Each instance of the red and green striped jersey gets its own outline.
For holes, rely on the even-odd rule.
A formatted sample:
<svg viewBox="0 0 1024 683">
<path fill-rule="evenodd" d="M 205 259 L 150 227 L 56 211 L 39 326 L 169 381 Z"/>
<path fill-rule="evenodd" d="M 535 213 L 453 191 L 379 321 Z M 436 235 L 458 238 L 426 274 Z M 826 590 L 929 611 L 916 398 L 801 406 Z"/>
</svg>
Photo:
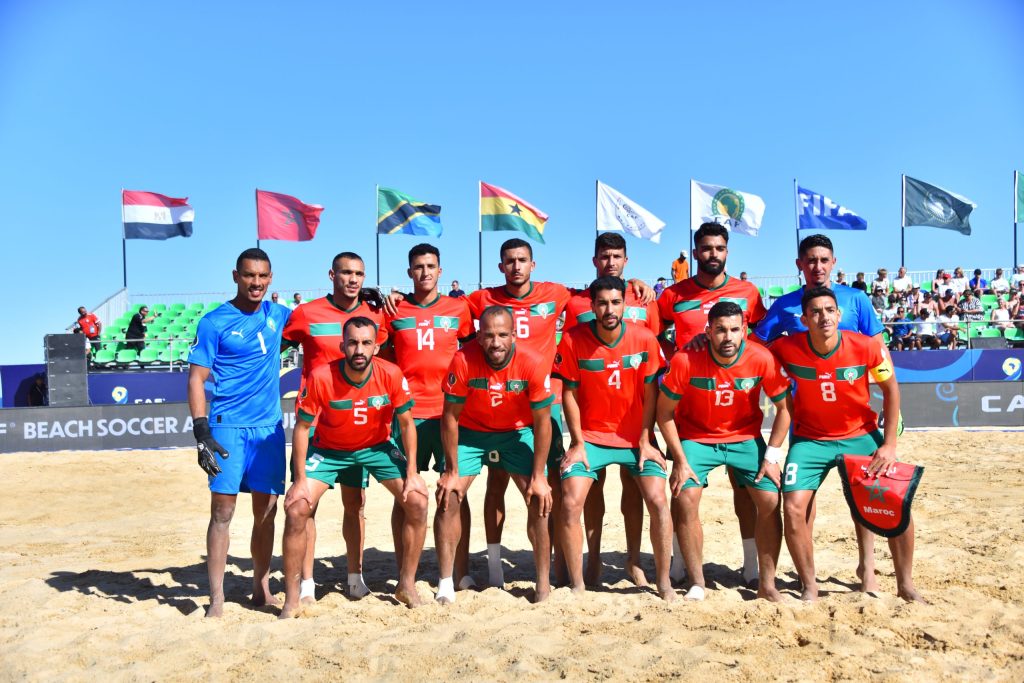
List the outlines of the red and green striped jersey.
<svg viewBox="0 0 1024 683">
<path fill-rule="evenodd" d="M 489 366 L 480 344 L 474 340 L 457 352 L 450 366 L 444 389 L 445 401 L 464 404 L 459 421 L 460 426 L 482 432 L 503 432 L 533 426 L 533 410 L 542 408 L 553 403 L 549 370 L 536 355 L 514 344 L 510 357 L 500 369 Z"/>
<path fill-rule="evenodd" d="M 431 419 L 440 417 L 443 406 L 442 384 L 461 340 L 467 340 L 473 336 L 474 328 L 468 305 L 464 299 L 438 295 L 431 303 L 420 304 L 411 296 L 398 304 L 395 316 L 387 316 L 385 326 L 395 350 L 396 361 L 408 381 L 415 404 L 412 414 L 415 419 Z"/>
<path fill-rule="evenodd" d="M 675 324 L 675 346 L 678 351 L 696 335 L 704 332 L 707 325 L 708 312 L 718 301 L 732 301 L 742 309 L 748 326 L 756 325 L 766 314 L 758 289 L 750 282 L 731 278 L 727 274 L 724 283 L 712 289 L 699 284 L 696 278 L 688 278 L 665 289 L 657 301 L 662 324 L 666 328 L 670 325 Z"/>
<path fill-rule="evenodd" d="M 284 340 L 294 346 L 302 346 L 303 357 L 302 376 L 304 381 L 316 367 L 342 359 L 343 326 L 350 318 L 360 316 L 368 318 L 378 326 L 377 343 L 384 344 L 389 336 L 383 325 L 383 315 L 369 307 L 365 302 L 360 302 L 348 310 L 342 309 L 334 303 L 332 295 L 328 294 L 324 297 L 299 305 L 291 314 L 282 335 Z"/>
<path fill-rule="evenodd" d="M 832 352 L 822 355 L 812 348 L 808 333 L 802 333 L 781 337 L 774 342 L 771 349 L 794 385 L 793 432 L 796 436 L 824 440 L 838 440 L 865 434 L 877 428 L 877 417 L 870 405 L 869 374 L 879 383 L 894 377 L 892 366 L 877 339 L 850 331 L 839 331 L 839 343 Z"/>
<path fill-rule="evenodd" d="M 298 418 L 309 422 L 318 421 L 313 437 L 313 446 L 330 450 L 353 451 L 383 443 L 390 437 L 393 415 L 412 409 L 414 402 L 408 390 L 408 384 L 397 366 L 378 358 L 372 358 L 370 375 L 360 383 L 352 382 L 346 373 L 351 371 L 341 362 L 334 362 L 318 367 L 311 373 L 300 392 L 296 407 Z"/>
<path fill-rule="evenodd" d="M 661 323 L 657 303 L 653 301 L 647 304 L 642 304 L 631 286 L 627 284 L 625 296 L 625 307 L 622 320 L 651 329 L 656 335 L 661 333 Z M 591 304 L 590 294 L 588 289 L 574 291 L 566 309 L 566 318 L 564 330 L 568 330 L 577 325 L 589 322 L 595 319 Z"/>
<path fill-rule="evenodd" d="M 613 344 L 606 344 L 597 337 L 594 321 L 576 326 L 564 333 L 556 355 L 554 374 L 563 380 L 564 386 L 575 389 L 584 439 L 594 444 L 618 448 L 636 448 L 640 441 L 645 385 L 654 382 L 662 365 L 660 347 L 654 333 L 640 325 L 620 324 L 618 338 Z"/>
<path fill-rule="evenodd" d="M 667 396 L 679 402 L 675 414 L 675 420 L 681 439 L 710 443 L 733 443 L 759 437 L 763 418 L 760 400 L 762 390 L 774 403 L 783 400 L 788 392 L 789 386 L 774 357 L 765 347 L 744 341 L 734 359 L 729 364 L 721 364 L 713 357 L 709 348 L 700 351 L 682 350 L 674 353 L 660 390 Z"/>
</svg>

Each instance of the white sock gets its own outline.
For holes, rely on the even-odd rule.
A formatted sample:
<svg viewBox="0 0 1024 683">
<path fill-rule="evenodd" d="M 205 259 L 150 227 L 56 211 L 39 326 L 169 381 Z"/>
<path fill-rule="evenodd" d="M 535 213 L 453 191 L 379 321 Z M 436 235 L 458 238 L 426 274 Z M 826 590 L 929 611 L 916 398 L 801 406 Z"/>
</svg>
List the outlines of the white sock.
<svg viewBox="0 0 1024 683">
<path fill-rule="evenodd" d="M 487 544 L 489 585 L 496 587 L 504 587 L 504 578 L 503 567 L 501 561 L 501 543 Z"/>
<path fill-rule="evenodd" d="M 453 578 L 449 577 L 447 578 L 440 578 L 438 582 L 438 589 L 434 600 L 441 602 L 454 603 L 455 599 L 455 594 Z"/>
<path fill-rule="evenodd" d="M 743 550 L 743 565 L 742 574 L 745 581 L 749 582 L 759 579 L 759 574 L 757 550 L 755 539 L 751 538 L 746 538 L 742 540 Z"/>
<path fill-rule="evenodd" d="M 315 589 L 316 585 L 313 577 L 308 579 L 302 579 L 300 585 L 300 599 L 308 597 L 315 597 Z"/>
<path fill-rule="evenodd" d="M 670 578 L 672 581 L 679 582 L 685 578 L 686 574 L 685 564 L 677 536 L 673 532 L 673 553 L 670 570 Z"/>
<path fill-rule="evenodd" d="M 365 583 L 361 573 L 348 573 L 348 593 L 350 597 L 360 598 L 367 595 L 371 592 Z"/>
<path fill-rule="evenodd" d="M 460 581 L 458 586 L 460 590 L 465 590 L 477 587 L 476 586 L 475 578 L 469 575 L 465 575 Z"/>
<path fill-rule="evenodd" d="M 702 587 L 697 585 L 693 585 L 684 596 L 684 599 L 695 601 L 701 601 L 705 599 L 705 589 Z"/>
</svg>

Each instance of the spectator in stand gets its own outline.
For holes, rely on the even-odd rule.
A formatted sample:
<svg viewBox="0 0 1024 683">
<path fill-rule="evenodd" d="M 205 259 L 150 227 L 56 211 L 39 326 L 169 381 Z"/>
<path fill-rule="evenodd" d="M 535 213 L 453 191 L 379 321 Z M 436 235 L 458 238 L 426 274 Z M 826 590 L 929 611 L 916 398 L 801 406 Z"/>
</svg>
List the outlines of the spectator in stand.
<svg viewBox="0 0 1024 683">
<path fill-rule="evenodd" d="M 654 286 L 655 298 L 659 297 L 664 290 L 667 286 L 667 280 L 663 277 L 659 277 L 656 282 Z"/>
<path fill-rule="evenodd" d="M 1007 305 L 1011 319 L 1016 319 L 1020 310 L 1023 308 L 1020 293 L 1016 291 L 1011 291 L 1007 298 Z"/>
<path fill-rule="evenodd" d="M 303 303 L 302 297 L 300 293 L 294 292 L 292 301 L 287 305 L 293 310 Z"/>
<path fill-rule="evenodd" d="M 958 341 L 959 325 L 959 317 L 954 306 L 951 305 L 944 308 L 944 313 L 937 318 L 937 338 L 940 344 L 951 350 L 955 349 Z"/>
<path fill-rule="evenodd" d="M 865 280 L 865 273 L 861 272 L 857 272 L 855 281 L 850 285 L 853 288 L 861 290 L 867 294 L 868 290 L 868 286 Z"/>
<path fill-rule="evenodd" d="M 889 348 L 900 351 L 907 349 L 921 350 L 921 342 L 916 334 L 911 320 L 906 314 L 906 309 L 901 306 L 897 308 L 896 315 L 893 321 L 888 326 L 890 333 L 890 344 Z"/>
<path fill-rule="evenodd" d="M 740 275 L 739 277 L 741 281 L 747 281 L 748 279 L 748 273 L 745 271 L 741 271 Z"/>
<path fill-rule="evenodd" d="M 948 276 L 942 268 L 936 270 L 935 278 L 932 281 L 932 286 L 930 291 L 938 293 L 944 285 L 948 278 Z"/>
<path fill-rule="evenodd" d="M 980 268 L 975 268 L 973 275 L 968 284 L 968 289 L 974 292 L 978 297 L 989 288 L 987 280 L 982 277 L 982 272 Z"/>
<path fill-rule="evenodd" d="M 683 249 L 677 259 L 672 262 L 671 270 L 674 283 L 677 283 L 684 279 L 690 277 L 690 272 L 687 252 Z"/>
<path fill-rule="evenodd" d="M 271 294 L 271 298 L 272 302 L 276 304 L 279 303 L 279 294 L 278 292 L 274 292 Z"/>
<path fill-rule="evenodd" d="M 900 298 L 896 293 L 890 293 L 887 298 L 887 305 L 883 312 L 882 322 L 889 322 L 895 320 L 902 305 Z"/>
<path fill-rule="evenodd" d="M 153 321 L 155 317 L 149 315 L 149 308 L 144 305 L 133 316 L 125 333 L 126 343 L 125 345 L 129 348 L 140 352 L 144 349 L 146 333 L 146 324 Z"/>
<path fill-rule="evenodd" d="M 1018 291 L 1024 290 L 1024 264 L 1018 264 L 1015 272 L 1011 277 L 1010 281 L 1011 289 Z"/>
<path fill-rule="evenodd" d="M 88 312 L 84 306 L 78 307 L 78 318 L 76 323 L 79 327 L 91 346 L 98 344 L 102 327 L 102 324 L 96 315 Z"/>
<path fill-rule="evenodd" d="M 913 284 L 909 289 L 904 292 L 901 298 L 902 304 L 907 310 L 909 312 L 916 311 L 922 300 L 922 293 L 919 285 Z"/>
<path fill-rule="evenodd" d="M 1010 284 L 1003 275 L 1003 268 L 997 268 L 995 272 L 995 278 L 991 281 L 989 293 L 1000 295 L 1004 295 L 1008 293 L 1010 289 Z"/>
<path fill-rule="evenodd" d="M 910 291 L 913 285 L 911 278 L 907 275 L 907 271 L 905 267 L 901 266 L 898 270 L 897 276 L 892 283 L 893 290 L 898 293 L 902 293 Z"/>
<path fill-rule="evenodd" d="M 842 285 L 849 286 L 845 273 L 841 270 L 838 270 L 836 277 L 836 283 Z"/>
<path fill-rule="evenodd" d="M 952 288 L 946 287 L 938 297 L 937 302 L 940 314 L 946 307 L 951 306 L 955 308 L 957 307 L 959 302 L 958 297 Z"/>
<path fill-rule="evenodd" d="M 39 407 L 48 405 L 48 397 L 47 388 L 45 382 L 45 375 L 42 373 L 35 375 L 33 384 L 29 390 L 27 399 L 29 407 Z"/>
<path fill-rule="evenodd" d="M 934 321 L 940 311 L 936 297 L 933 296 L 931 292 L 923 292 L 922 294 L 921 301 L 917 309 L 916 314 L 919 318 L 921 312 L 927 310 L 930 314 L 931 319 Z"/>
<path fill-rule="evenodd" d="M 919 340 L 922 345 L 926 345 L 935 350 L 939 348 L 939 342 L 935 320 L 928 309 L 923 309 L 918 316 L 917 335 Z"/>
<path fill-rule="evenodd" d="M 887 271 L 884 267 L 877 270 L 877 275 L 872 284 L 872 289 L 881 288 L 883 292 L 888 293 L 890 286 L 887 275 Z"/>
<path fill-rule="evenodd" d="M 872 295 L 870 298 L 872 305 L 879 320 L 883 320 L 884 312 L 887 306 L 888 301 L 883 289 L 876 285 L 873 289 Z"/>
<path fill-rule="evenodd" d="M 1011 320 L 1010 312 L 1008 308 L 1007 301 L 1000 296 L 997 307 L 992 309 L 991 314 L 991 326 L 1001 330 L 1006 330 L 1013 327 Z"/>
<path fill-rule="evenodd" d="M 458 298 L 465 297 L 466 293 L 461 289 L 458 281 L 454 280 L 452 283 L 450 293 L 449 291 L 449 296 L 453 298 Z"/>
<path fill-rule="evenodd" d="M 978 322 L 984 320 L 984 309 L 983 305 L 973 289 L 967 289 L 964 293 L 960 306 L 961 319 L 967 322 L 972 323 Z"/>
<path fill-rule="evenodd" d="M 952 289 L 955 294 L 959 296 L 967 289 L 967 280 L 961 267 L 956 267 L 953 275 L 948 282 L 947 286 Z"/>
</svg>

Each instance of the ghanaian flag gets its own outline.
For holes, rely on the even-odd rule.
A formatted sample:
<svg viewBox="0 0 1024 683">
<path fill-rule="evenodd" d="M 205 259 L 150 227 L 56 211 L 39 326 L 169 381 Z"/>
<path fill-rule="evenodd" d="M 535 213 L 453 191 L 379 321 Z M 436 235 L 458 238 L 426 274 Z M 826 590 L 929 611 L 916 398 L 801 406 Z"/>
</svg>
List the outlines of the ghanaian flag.
<svg viewBox="0 0 1024 683">
<path fill-rule="evenodd" d="M 548 218 L 546 214 L 522 199 L 502 188 L 481 182 L 480 191 L 481 231 L 519 231 L 524 233 L 531 239 L 544 244 L 543 233 L 545 224 Z"/>
<path fill-rule="evenodd" d="M 443 233 L 440 218 L 441 207 L 428 204 L 414 199 L 410 196 L 390 188 L 378 187 L 378 234 L 393 234 L 397 233 L 438 237 Z"/>
</svg>

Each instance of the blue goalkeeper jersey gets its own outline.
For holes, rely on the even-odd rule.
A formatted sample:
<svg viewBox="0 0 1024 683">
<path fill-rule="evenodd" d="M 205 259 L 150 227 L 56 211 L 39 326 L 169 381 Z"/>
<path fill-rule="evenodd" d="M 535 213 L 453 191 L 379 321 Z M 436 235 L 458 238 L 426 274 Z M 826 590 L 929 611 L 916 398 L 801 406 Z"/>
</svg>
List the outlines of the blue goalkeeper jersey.
<svg viewBox="0 0 1024 683">
<path fill-rule="evenodd" d="M 263 301 L 254 313 L 244 313 L 230 303 L 223 304 L 201 318 L 197 330 L 197 337 L 189 356 L 189 363 L 210 368 L 214 387 L 209 409 L 209 420 L 215 426 L 248 427 L 272 426 L 282 421 L 280 399 L 280 352 L 282 333 L 291 311 L 283 305 Z"/>
<path fill-rule="evenodd" d="M 759 322 L 754 331 L 755 337 L 768 344 L 784 334 L 791 335 L 808 330 L 801 321 L 802 309 L 801 303 L 805 288 L 802 287 L 775 300 L 768 311 L 767 315 Z M 853 331 L 872 337 L 882 332 L 884 328 L 873 308 L 870 300 L 864 292 L 841 284 L 832 284 L 831 288 L 836 297 L 841 313 L 839 329 Z"/>
</svg>

